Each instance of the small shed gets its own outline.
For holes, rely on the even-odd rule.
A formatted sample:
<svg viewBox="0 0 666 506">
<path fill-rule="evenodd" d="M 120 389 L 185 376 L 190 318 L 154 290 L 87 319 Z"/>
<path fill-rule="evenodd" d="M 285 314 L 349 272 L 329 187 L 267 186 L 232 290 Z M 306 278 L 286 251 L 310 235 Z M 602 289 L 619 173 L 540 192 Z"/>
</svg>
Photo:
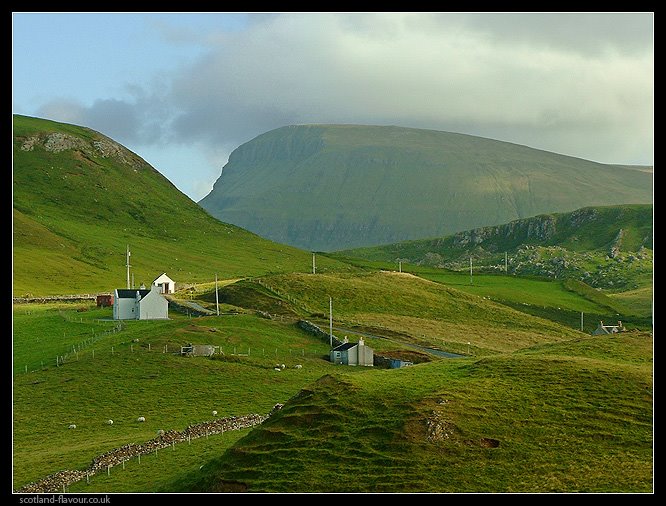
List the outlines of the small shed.
<svg viewBox="0 0 666 506">
<path fill-rule="evenodd" d="M 175 281 L 170 278 L 166 273 L 161 273 L 154 281 L 153 279 L 152 285 L 158 286 L 161 290 L 161 293 L 166 294 L 175 293 Z"/>
<path fill-rule="evenodd" d="M 363 339 L 359 339 L 359 343 L 349 343 L 345 337 L 345 342 L 332 349 L 330 353 L 330 360 L 333 364 L 369 366 L 373 366 L 374 358 L 374 352 L 372 348 L 366 346 Z"/>
<path fill-rule="evenodd" d="M 413 365 L 413 362 L 409 361 L 405 361 L 400 359 L 390 359 L 390 363 L 389 367 L 392 369 L 399 368 L 407 367 Z"/>
<path fill-rule="evenodd" d="M 592 334 L 595 335 L 613 334 L 625 331 L 626 330 L 619 320 L 617 325 L 604 325 L 604 321 L 600 321 L 598 327 L 594 330 Z"/>
<path fill-rule="evenodd" d="M 208 357 L 214 355 L 219 346 L 195 344 L 190 343 L 187 345 L 181 347 L 181 355 L 188 356 L 204 356 Z"/>
<path fill-rule="evenodd" d="M 96 306 L 99 307 L 109 307 L 113 306 L 113 304 L 114 296 L 110 294 L 100 294 L 96 296 Z"/>
<path fill-rule="evenodd" d="M 150 289 L 115 289 L 113 299 L 113 320 L 120 320 L 133 319 L 140 320 L 168 319 L 168 302 L 161 294 L 158 285 L 152 285 Z"/>
</svg>

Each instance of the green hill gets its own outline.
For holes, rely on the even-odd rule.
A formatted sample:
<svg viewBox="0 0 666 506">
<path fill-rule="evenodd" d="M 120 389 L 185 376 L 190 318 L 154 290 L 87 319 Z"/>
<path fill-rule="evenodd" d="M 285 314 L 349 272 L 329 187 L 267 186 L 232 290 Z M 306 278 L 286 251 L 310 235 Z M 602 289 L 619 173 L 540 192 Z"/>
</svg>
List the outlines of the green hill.
<svg viewBox="0 0 666 506">
<path fill-rule="evenodd" d="M 67 294 L 107 291 L 126 286 L 126 247 L 130 246 L 132 269 L 136 285 L 149 283 L 162 272 L 166 272 L 179 284 L 213 280 L 216 274 L 222 279 L 264 274 L 268 272 L 307 271 L 311 268 L 311 255 L 295 248 L 274 243 L 233 225 L 221 223 L 176 188 L 162 175 L 138 156 L 112 140 L 90 129 L 46 120 L 15 115 L 13 121 L 13 296 Z M 343 267 L 338 261 L 322 258 L 317 267 L 323 271 L 334 266 Z"/>
<path fill-rule="evenodd" d="M 312 250 L 331 251 L 446 235 L 483 226 L 492 226 L 544 213 L 567 212 L 586 206 L 652 203 L 652 174 L 628 166 L 608 165 L 495 140 L 454 133 L 396 127 L 341 125 L 300 125 L 279 128 L 259 136 L 236 149 L 231 155 L 212 191 L 199 203 L 213 215 L 276 241 Z"/>
<path fill-rule="evenodd" d="M 335 258 L 360 258 L 374 261 L 399 262 L 458 270 L 469 269 L 470 256 L 477 270 L 501 272 L 522 275 L 535 275 L 561 279 L 570 278 L 581 280 L 594 287 L 618 290 L 633 290 L 652 285 L 653 243 L 653 205 L 623 205 L 621 206 L 587 207 L 568 213 L 545 214 L 496 226 L 479 228 L 460 232 L 446 237 L 422 240 L 406 241 L 393 244 L 335 252 Z"/>
<path fill-rule="evenodd" d="M 653 492 L 653 469 L 652 340 L 646 335 L 628 333 L 620 337 L 588 337 L 476 360 L 441 360 L 397 370 L 376 370 L 350 375 L 342 368 L 309 385 L 285 404 L 284 408 L 201 469 L 182 478 L 179 485 L 188 491 L 217 492 L 242 489 L 251 492 L 404 492 L 451 493 Z"/>
</svg>

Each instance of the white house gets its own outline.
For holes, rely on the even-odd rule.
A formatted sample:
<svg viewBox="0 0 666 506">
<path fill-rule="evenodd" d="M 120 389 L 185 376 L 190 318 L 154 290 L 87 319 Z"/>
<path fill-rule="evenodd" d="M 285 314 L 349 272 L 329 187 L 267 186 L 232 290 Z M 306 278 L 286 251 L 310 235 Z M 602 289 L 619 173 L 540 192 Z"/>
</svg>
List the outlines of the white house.
<svg viewBox="0 0 666 506">
<path fill-rule="evenodd" d="M 598 327 L 593 331 L 592 335 L 614 334 L 620 332 L 626 331 L 620 320 L 617 325 L 604 325 L 604 321 L 600 321 Z"/>
<path fill-rule="evenodd" d="M 115 289 L 114 293 L 113 308 L 113 320 L 119 320 L 136 319 L 141 320 L 164 319 L 168 319 L 168 301 L 162 296 L 158 285 L 152 285 L 150 289 Z"/>
<path fill-rule="evenodd" d="M 365 345 L 363 339 L 359 339 L 359 343 L 351 343 L 346 341 L 332 349 L 330 353 L 330 361 L 336 364 L 350 365 L 373 366 L 374 358 L 374 354 L 373 349 Z"/>
<path fill-rule="evenodd" d="M 155 286 L 161 287 L 161 293 L 169 294 L 175 292 L 175 281 L 166 275 L 166 273 L 163 273 L 154 280 L 153 279 L 152 285 L 157 285 Z"/>
</svg>

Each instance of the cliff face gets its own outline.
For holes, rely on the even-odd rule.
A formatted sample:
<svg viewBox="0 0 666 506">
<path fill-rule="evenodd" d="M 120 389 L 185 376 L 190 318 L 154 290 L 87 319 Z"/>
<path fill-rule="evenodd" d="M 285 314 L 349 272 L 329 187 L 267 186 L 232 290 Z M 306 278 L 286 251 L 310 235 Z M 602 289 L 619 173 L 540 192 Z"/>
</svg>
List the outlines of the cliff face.
<svg viewBox="0 0 666 506">
<path fill-rule="evenodd" d="M 652 175 L 625 167 L 606 165 L 499 141 L 453 133 L 395 127 L 344 125 L 301 125 L 280 128 L 266 133 L 241 146 L 234 151 L 211 192 L 198 203 L 217 219 L 240 226 L 275 241 L 313 250 L 330 251 L 448 235 L 466 230 L 490 227 L 545 213 L 568 212 L 586 206 L 652 202 Z M 536 238 L 553 232 L 548 223 L 533 222 L 525 225 Z M 482 236 L 494 232 L 485 230 L 469 240 L 480 241 Z"/>
</svg>

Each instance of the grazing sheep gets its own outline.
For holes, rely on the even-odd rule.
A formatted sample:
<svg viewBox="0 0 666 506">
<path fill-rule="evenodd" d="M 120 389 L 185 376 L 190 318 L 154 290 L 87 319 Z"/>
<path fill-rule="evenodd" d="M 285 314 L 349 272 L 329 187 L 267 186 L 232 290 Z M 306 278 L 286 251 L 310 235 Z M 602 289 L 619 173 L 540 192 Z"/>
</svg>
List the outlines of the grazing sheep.
<svg viewBox="0 0 666 506">
<path fill-rule="evenodd" d="M 77 426 L 74 424 L 70 424 L 68 428 L 71 429 L 76 429 Z"/>
<path fill-rule="evenodd" d="M 141 416 L 137 418 L 137 422 L 145 422 L 145 417 Z"/>
<path fill-rule="evenodd" d="M 113 425 L 113 423 L 114 423 L 112 419 L 108 419 L 106 423 L 109 425 Z"/>
<path fill-rule="evenodd" d="M 212 413 L 213 416 L 217 416 L 218 412 L 215 410 L 213 410 Z"/>
<path fill-rule="evenodd" d="M 281 366 L 281 369 L 285 369 L 285 364 L 281 364 L 280 368 Z"/>
<path fill-rule="evenodd" d="M 295 369 L 301 369 L 302 367 L 302 365 L 301 364 L 297 364 L 296 366 L 295 364 Z"/>
<path fill-rule="evenodd" d="M 275 367 L 274 370 L 280 372 L 282 369 L 279 367 Z"/>
</svg>

